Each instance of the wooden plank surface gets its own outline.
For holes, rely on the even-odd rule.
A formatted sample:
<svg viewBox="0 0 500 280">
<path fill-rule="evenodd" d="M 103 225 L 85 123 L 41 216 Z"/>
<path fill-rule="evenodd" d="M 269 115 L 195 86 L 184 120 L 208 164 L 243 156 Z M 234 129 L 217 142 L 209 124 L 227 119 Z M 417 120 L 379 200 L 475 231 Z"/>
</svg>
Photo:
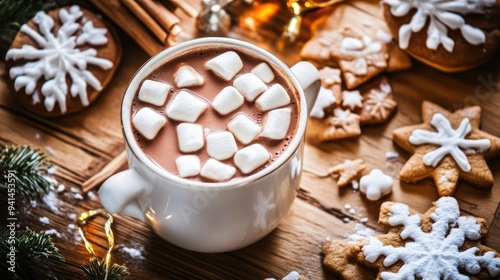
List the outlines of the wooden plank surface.
<svg viewBox="0 0 500 280">
<path fill-rule="evenodd" d="M 426 211 L 439 196 L 430 180 L 415 184 L 404 184 L 397 180 L 399 170 L 410 155 L 392 143 L 392 129 L 421 122 L 420 105 L 423 100 L 431 100 L 449 109 L 478 104 L 483 108 L 482 129 L 494 135 L 500 135 L 500 56 L 480 68 L 460 74 L 444 74 L 416 62 L 411 70 L 390 74 L 389 79 L 399 106 L 396 115 L 385 125 L 363 127 L 362 137 L 319 144 L 308 130 L 305 152 L 304 167 L 322 172 L 346 159 L 362 158 L 366 161 L 367 171 L 378 167 L 396 179 L 393 193 L 377 202 L 368 201 L 359 193 L 348 187 L 339 190 L 334 178 L 319 178 L 309 173 L 304 173 L 298 197 L 284 220 L 275 231 L 260 241 L 244 249 L 222 254 L 202 254 L 184 250 L 170 244 L 156 236 L 146 225 L 131 218 L 116 216 L 114 228 L 117 246 L 112 261 L 128 265 L 133 279 L 261 279 L 269 277 L 281 278 L 294 269 L 312 279 L 336 279 L 335 275 L 328 272 L 321 266 L 321 246 L 327 238 L 344 238 L 356 232 L 357 220 L 367 217 L 370 229 L 381 230 L 377 224 L 378 210 L 382 201 L 391 200 L 403 202 L 420 211 Z M 115 77 L 92 106 L 82 113 L 55 119 L 41 119 L 26 112 L 13 100 L 5 83 L 4 64 L 0 63 L 0 144 L 28 144 L 45 150 L 56 167 L 55 179 L 66 186 L 65 191 L 54 193 L 37 202 L 35 206 L 26 203 L 17 212 L 21 230 L 26 227 L 38 230 L 56 230 L 60 236 L 53 236 L 54 241 L 66 259 L 66 263 L 57 267 L 60 279 L 72 279 L 81 274 L 81 265 L 90 258 L 72 225 L 76 223 L 75 217 L 85 210 L 101 207 L 93 191 L 79 199 L 75 194 L 83 183 L 94 175 L 124 149 L 119 120 L 119 108 L 122 95 L 131 77 L 149 56 L 122 32 L 123 58 Z M 305 18 L 302 32 L 296 44 L 286 44 L 279 39 L 282 28 L 289 16 L 282 1 L 256 1 L 253 5 L 235 4 L 229 8 L 234 23 L 228 36 L 246 40 L 269 50 L 290 66 L 298 62 L 300 49 L 311 35 L 309 26 L 316 18 L 329 13 L 331 8 L 310 14 Z M 464 214 L 472 214 L 486 219 L 491 229 L 485 243 L 500 251 L 500 160 L 488 161 L 495 178 L 495 187 L 490 191 L 479 190 L 462 181 L 454 196 L 458 199 Z M 107 248 L 102 229 L 103 219 L 97 219 L 89 225 L 89 238 L 96 246 L 102 256 Z M 183 30 L 194 32 L 194 20 L 177 11 L 177 15 L 183 19 Z M 389 151 L 400 153 L 396 160 L 386 160 L 385 153 Z M 141 255 L 133 257 L 123 248 L 137 249 Z M 355 210 L 354 215 L 344 208 L 347 203 Z M 51 221 L 46 225 L 39 220 L 44 216 Z M 2 195 L 2 208 L 7 204 Z M 364 5 L 355 5 L 364 10 Z"/>
</svg>

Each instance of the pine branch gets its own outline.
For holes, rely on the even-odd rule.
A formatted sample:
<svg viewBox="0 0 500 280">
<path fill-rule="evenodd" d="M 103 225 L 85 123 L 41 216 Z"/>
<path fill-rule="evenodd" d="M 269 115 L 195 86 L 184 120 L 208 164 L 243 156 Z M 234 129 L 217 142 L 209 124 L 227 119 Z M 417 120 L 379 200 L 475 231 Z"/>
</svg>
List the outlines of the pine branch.
<svg viewBox="0 0 500 280">
<path fill-rule="evenodd" d="M 14 146 L 10 147 L 5 147 L 0 150 L 0 188 L 6 188 L 11 185 L 15 186 L 16 196 L 18 195 L 26 200 L 32 200 L 36 194 L 39 198 L 41 193 L 47 193 L 51 185 L 50 181 L 43 176 L 50 164 L 49 163 L 44 153 L 39 150 L 35 150 L 28 146 Z"/>
<path fill-rule="evenodd" d="M 86 263 L 81 267 L 84 272 L 84 279 L 91 280 L 119 280 L 126 279 L 130 274 L 125 266 L 114 264 L 109 269 L 108 277 L 106 279 L 106 272 L 105 261 L 95 258 L 91 258 L 90 262 Z"/>
<path fill-rule="evenodd" d="M 45 11 L 56 7 L 57 2 L 53 0 L 46 1 L 34 0 L 0 0 L 0 54 L 3 58 L 6 51 L 10 46 L 20 27 L 27 22 L 39 11 L 43 10 Z"/>
<path fill-rule="evenodd" d="M 64 262 L 64 258 L 52 242 L 51 237 L 43 232 L 37 233 L 31 230 L 15 231 L 15 238 L 11 238 L 8 231 L 2 231 L 0 234 L 0 255 L 7 256 L 11 251 L 11 247 L 15 249 L 15 274 L 8 270 L 10 264 L 5 261 L 0 262 L 0 268 L 2 272 L 2 279 L 10 279 L 14 280 L 21 279 L 57 279 L 53 273 L 55 270 L 51 262 Z"/>
</svg>

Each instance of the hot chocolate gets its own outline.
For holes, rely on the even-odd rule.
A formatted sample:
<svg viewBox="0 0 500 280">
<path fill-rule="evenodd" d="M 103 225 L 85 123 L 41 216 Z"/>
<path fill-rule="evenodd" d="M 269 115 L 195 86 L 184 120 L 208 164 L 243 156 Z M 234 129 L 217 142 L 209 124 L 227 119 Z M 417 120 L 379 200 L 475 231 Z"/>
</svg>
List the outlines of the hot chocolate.
<svg viewBox="0 0 500 280">
<path fill-rule="evenodd" d="M 220 182 L 236 180 L 255 173 L 267 167 L 283 153 L 296 133 L 300 111 L 298 92 L 282 70 L 260 56 L 243 49 L 214 44 L 201 48 L 189 50 L 172 58 L 149 74 L 140 84 L 131 107 L 131 121 L 138 145 L 151 160 L 171 173 L 186 179 L 205 182 Z"/>
</svg>

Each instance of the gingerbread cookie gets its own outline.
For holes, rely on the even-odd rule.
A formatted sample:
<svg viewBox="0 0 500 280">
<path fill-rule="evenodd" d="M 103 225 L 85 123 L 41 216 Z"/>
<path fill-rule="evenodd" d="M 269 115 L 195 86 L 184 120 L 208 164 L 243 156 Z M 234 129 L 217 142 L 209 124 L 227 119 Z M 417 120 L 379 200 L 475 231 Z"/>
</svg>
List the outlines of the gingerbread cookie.
<svg viewBox="0 0 500 280">
<path fill-rule="evenodd" d="M 386 122 L 395 111 L 397 104 L 394 100 L 391 87 L 386 77 L 382 76 L 367 83 L 357 90 L 342 90 L 342 86 L 340 76 L 340 70 L 335 68 L 325 67 L 320 70 L 322 85 L 320 92 L 311 112 L 310 125 L 316 136 L 321 141 L 326 141 L 358 136 L 362 133 L 360 125 L 366 125 L 377 124 Z"/>
<path fill-rule="evenodd" d="M 357 159 L 355 160 L 346 160 L 341 164 L 332 167 L 329 171 L 329 173 L 337 174 L 341 175 L 338 180 L 337 183 L 339 187 L 343 187 L 347 185 L 357 178 L 360 173 L 366 168 L 364 161 L 361 159 Z"/>
<path fill-rule="evenodd" d="M 399 41 L 399 46 L 417 59 L 433 67 L 446 72 L 457 72 L 473 68 L 487 61 L 500 46 L 500 8 L 494 0 L 480 1 L 455 1 L 451 4 L 446 2 L 434 1 L 390 0 L 383 0 L 384 15 L 392 35 Z"/>
<path fill-rule="evenodd" d="M 386 122 L 396 110 L 397 104 L 393 96 L 392 89 L 386 76 L 382 76 L 361 87 L 360 91 L 362 95 L 363 101 L 361 112 L 359 113 L 360 117 L 361 125 L 377 124 Z"/>
<path fill-rule="evenodd" d="M 425 100 L 422 105 L 422 124 L 399 128 L 393 131 L 393 138 L 396 143 L 413 154 L 400 171 L 400 179 L 406 182 L 416 182 L 431 177 L 434 181 L 440 196 L 452 195 L 456 188 L 459 177 L 483 189 L 490 189 L 493 185 L 493 176 L 486 163 L 485 158 L 496 156 L 500 153 L 500 139 L 479 129 L 481 110 L 479 106 L 468 107 L 451 113 L 439 106 Z"/>
<path fill-rule="evenodd" d="M 121 48 L 114 30 L 110 32 L 110 27 L 101 18 L 90 11 L 75 5 L 51 11 L 48 14 L 42 11 L 37 13 L 34 18 L 22 26 L 6 55 L 7 68 L 10 78 L 9 82 L 15 97 L 26 109 L 43 116 L 57 116 L 79 111 L 93 102 L 101 91 L 108 83 L 113 75 L 121 56 Z"/>
<path fill-rule="evenodd" d="M 348 138 L 358 136 L 361 134 L 360 121 L 359 115 L 352 113 L 348 109 L 344 110 L 340 108 L 334 108 L 332 114 L 325 115 L 327 116 L 324 119 L 310 118 L 310 122 L 313 130 L 317 131 L 317 138 L 321 141 L 326 141 L 338 139 Z"/>
<path fill-rule="evenodd" d="M 340 275 L 345 279 L 495 279 L 500 276 L 500 255 L 492 249 L 481 244 L 481 239 L 485 237 L 487 230 L 486 222 L 483 218 L 460 216 L 459 203 L 452 197 L 441 197 L 425 214 L 418 214 L 403 203 L 387 202 L 383 203 L 380 210 L 379 223 L 387 229 L 389 233 L 371 237 L 364 238 L 355 242 L 349 241 L 329 241 L 323 246 L 324 260 L 324 266 Z"/>
<path fill-rule="evenodd" d="M 335 65 L 341 69 L 346 88 L 350 90 L 374 77 L 384 71 L 402 70 L 410 67 L 411 63 L 407 55 L 400 51 L 394 51 L 394 59 L 389 58 L 393 51 L 399 49 L 392 41 L 392 37 L 382 19 L 347 4 L 339 4 L 332 13 L 325 18 L 318 19 L 312 26 L 313 36 L 303 47 L 301 53 L 302 58 L 315 61 L 319 66 Z M 379 6 L 374 3 L 367 3 L 373 7 L 380 10 Z"/>
</svg>

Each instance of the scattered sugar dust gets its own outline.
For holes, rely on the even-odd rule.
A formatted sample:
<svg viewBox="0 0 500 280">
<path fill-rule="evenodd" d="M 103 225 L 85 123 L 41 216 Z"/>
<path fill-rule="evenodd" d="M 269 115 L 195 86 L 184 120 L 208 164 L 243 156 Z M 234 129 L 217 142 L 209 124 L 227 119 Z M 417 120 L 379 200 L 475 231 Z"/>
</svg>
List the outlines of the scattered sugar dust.
<svg viewBox="0 0 500 280">
<path fill-rule="evenodd" d="M 363 223 L 356 223 L 354 233 L 348 235 L 347 239 L 351 241 L 355 241 L 366 237 L 371 237 L 376 235 L 376 232 L 372 229 L 368 227 Z"/>
<path fill-rule="evenodd" d="M 141 261 L 145 259 L 144 254 L 144 246 L 141 244 L 133 244 L 128 246 L 121 244 L 116 247 L 117 251 L 125 254 L 133 260 L 137 260 Z"/>
</svg>

